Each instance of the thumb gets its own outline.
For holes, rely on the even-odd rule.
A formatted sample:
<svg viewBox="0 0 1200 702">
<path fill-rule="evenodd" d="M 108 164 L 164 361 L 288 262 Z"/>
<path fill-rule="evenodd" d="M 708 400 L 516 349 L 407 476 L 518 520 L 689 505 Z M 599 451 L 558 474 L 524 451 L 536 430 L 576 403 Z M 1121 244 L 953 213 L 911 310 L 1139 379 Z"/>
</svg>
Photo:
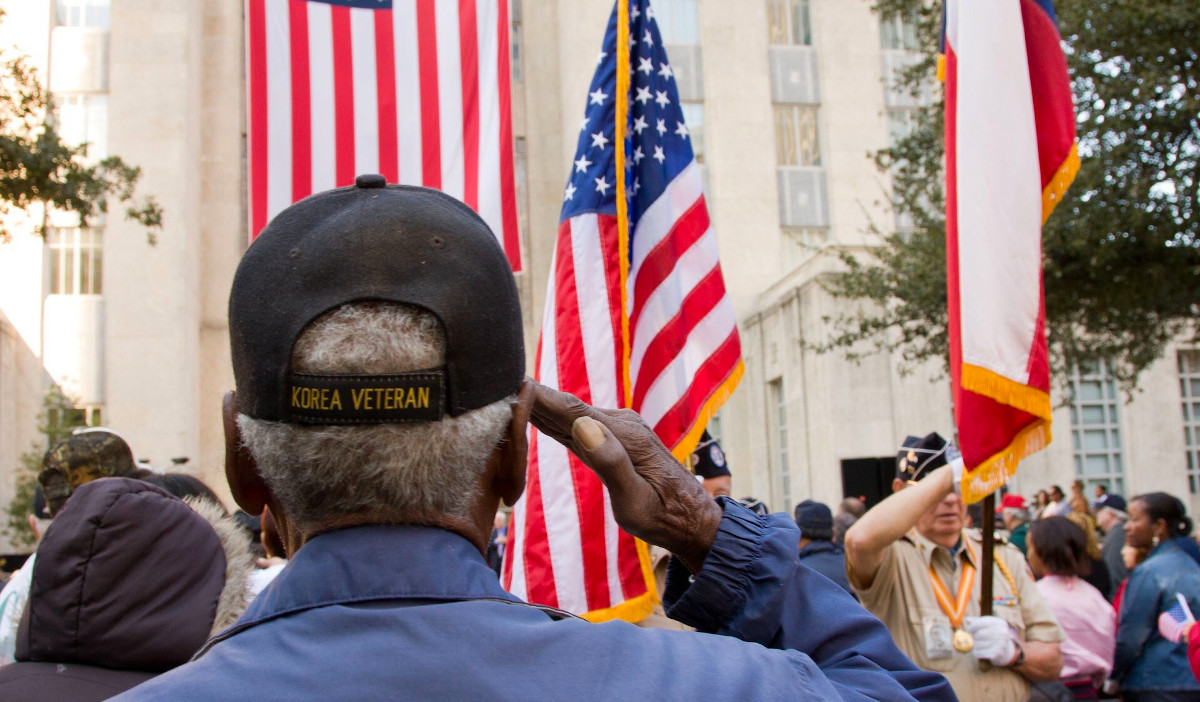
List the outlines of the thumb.
<svg viewBox="0 0 1200 702">
<path fill-rule="evenodd" d="M 585 416 L 575 419 L 571 428 L 576 454 L 600 479 L 615 497 L 627 491 L 636 477 L 632 462 L 624 447 L 604 424 L 590 417 Z"/>
</svg>

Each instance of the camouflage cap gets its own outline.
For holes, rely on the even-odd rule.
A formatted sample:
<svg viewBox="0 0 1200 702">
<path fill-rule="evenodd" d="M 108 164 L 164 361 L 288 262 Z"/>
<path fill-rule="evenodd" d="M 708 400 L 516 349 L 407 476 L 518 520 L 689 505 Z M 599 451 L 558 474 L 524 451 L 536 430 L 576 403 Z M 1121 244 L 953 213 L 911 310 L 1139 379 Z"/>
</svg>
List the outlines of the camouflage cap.
<svg viewBox="0 0 1200 702">
<path fill-rule="evenodd" d="M 60 441 L 49 449 L 43 457 L 43 469 L 38 478 L 44 493 L 50 514 L 56 515 L 75 488 L 99 478 L 128 475 L 136 469 L 132 449 L 119 435 L 103 429 L 93 429 L 78 432 Z"/>
</svg>

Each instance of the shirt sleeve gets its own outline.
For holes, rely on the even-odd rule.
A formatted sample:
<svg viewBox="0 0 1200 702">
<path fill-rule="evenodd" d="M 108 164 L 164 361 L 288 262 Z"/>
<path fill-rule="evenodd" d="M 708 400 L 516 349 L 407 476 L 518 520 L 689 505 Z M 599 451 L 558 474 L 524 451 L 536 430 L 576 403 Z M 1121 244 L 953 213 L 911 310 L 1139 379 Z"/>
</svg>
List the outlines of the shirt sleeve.
<svg viewBox="0 0 1200 702">
<path fill-rule="evenodd" d="M 679 588 L 677 571 L 668 574 L 667 613 L 674 619 L 696 627 L 700 631 L 731 636 L 778 649 L 792 649 L 808 655 L 845 698 L 955 700 L 954 694 L 942 675 L 917 669 L 896 647 L 884 625 L 860 606 L 848 592 L 798 562 L 798 530 L 788 515 L 776 514 L 760 517 L 731 500 L 721 499 L 725 514 L 701 572 Z"/>
<path fill-rule="evenodd" d="M 1192 630 L 1189 631 L 1187 642 L 1187 655 L 1190 667 L 1194 677 L 1200 682 L 1200 631 L 1193 625 Z"/>
<path fill-rule="evenodd" d="M 897 552 L 899 540 L 888 546 L 884 551 L 882 560 L 870 585 L 862 587 L 861 580 L 851 571 L 849 557 L 846 558 L 846 572 L 848 581 L 853 589 L 858 595 L 864 606 L 872 611 L 881 612 L 883 606 L 891 597 L 900 580 L 901 559 Z"/>
<path fill-rule="evenodd" d="M 31 586 L 32 573 L 35 556 L 31 556 L 23 566 L 13 574 L 8 582 L 0 592 L 0 666 L 14 663 L 17 634 Z"/>
<path fill-rule="evenodd" d="M 1143 647 L 1156 629 L 1157 610 L 1156 606 L 1158 595 L 1155 585 L 1155 578 L 1147 573 L 1145 567 L 1132 570 L 1122 599 L 1123 603 L 1120 609 L 1112 678 L 1120 681 L 1127 675 L 1140 654 Z"/>
</svg>

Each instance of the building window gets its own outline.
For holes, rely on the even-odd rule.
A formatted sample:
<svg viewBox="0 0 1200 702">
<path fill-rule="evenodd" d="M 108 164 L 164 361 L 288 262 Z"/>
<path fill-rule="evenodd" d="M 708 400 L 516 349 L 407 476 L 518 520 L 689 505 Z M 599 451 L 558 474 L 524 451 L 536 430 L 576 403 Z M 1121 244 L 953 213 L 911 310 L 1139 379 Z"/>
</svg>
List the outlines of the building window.
<svg viewBox="0 0 1200 702">
<path fill-rule="evenodd" d="M 91 228 L 52 228 L 47 231 L 46 238 L 49 262 L 49 294 L 60 295 L 102 295 L 102 230 Z"/>
<path fill-rule="evenodd" d="M 777 142 L 777 166 L 821 166 L 821 159 L 818 136 L 818 108 L 814 106 L 776 104 L 774 107 Z"/>
<path fill-rule="evenodd" d="M 528 164 L 528 156 L 527 137 L 517 135 L 514 139 L 514 174 L 515 180 L 518 217 L 518 232 L 529 232 L 529 214 L 530 208 L 529 203 Z"/>
<path fill-rule="evenodd" d="M 53 426 L 79 426 L 96 427 L 103 426 L 103 405 L 93 404 L 87 404 L 61 410 L 57 409 L 47 409 L 47 422 Z"/>
<path fill-rule="evenodd" d="M 654 16 L 664 44 L 699 44 L 698 22 L 696 0 L 653 0 Z"/>
<path fill-rule="evenodd" d="M 704 106 L 702 102 L 681 102 L 680 106 L 684 116 L 684 120 L 687 127 L 689 139 L 696 161 L 703 164 L 705 160 L 704 137 Z"/>
<path fill-rule="evenodd" d="M 896 148 L 901 140 L 910 135 L 916 127 L 917 121 L 917 110 L 913 108 L 891 108 L 886 111 L 888 134 L 888 148 Z M 893 222 L 896 232 L 908 238 L 917 229 L 912 213 L 901 209 L 900 203 L 893 191 Z"/>
<path fill-rule="evenodd" d="M 881 23 L 881 48 L 888 50 L 897 50 L 916 51 L 920 49 L 914 18 L 910 16 L 896 15 Z"/>
<path fill-rule="evenodd" d="M 58 25 L 72 27 L 81 27 L 101 29 L 108 29 L 110 24 L 110 0 L 57 0 L 55 17 Z"/>
<path fill-rule="evenodd" d="M 514 83 L 522 82 L 522 5 L 521 0 L 511 0 L 511 26 L 510 39 L 511 61 L 510 72 Z"/>
<path fill-rule="evenodd" d="M 917 119 L 917 110 L 908 108 L 892 108 L 887 110 L 888 145 L 892 148 L 896 147 L 902 139 L 911 134 L 916 127 Z"/>
<path fill-rule="evenodd" d="M 770 407 L 774 426 L 770 427 L 775 435 L 775 468 L 778 475 L 778 486 L 783 504 L 783 511 L 791 513 L 791 503 L 790 476 L 788 454 L 788 441 L 786 403 L 782 378 L 769 382 Z"/>
<path fill-rule="evenodd" d="M 53 97 L 56 110 L 56 127 L 63 142 L 72 145 L 88 144 L 85 159 L 95 162 L 107 157 L 107 137 L 108 131 L 107 108 L 107 94 L 58 94 Z"/>
<path fill-rule="evenodd" d="M 809 0 L 768 0 L 769 43 L 773 45 L 812 45 L 812 31 Z"/>
<path fill-rule="evenodd" d="M 784 229 L 784 236 L 785 247 L 784 256 L 785 270 L 789 271 L 798 266 L 827 244 L 829 240 L 829 233 L 827 229 L 805 228 L 801 229 Z"/>
<path fill-rule="evenodd" d="M 1200 350 L 1187 350 L 1178 352 L 1178 367 L 1180 384 L 1189 487 L 1191 494 L 1200 494 Z"/>
<path fill-rule="evenodd" d="M 1073 369 L 1070 377 L 1072 438 L 1076 475 L 1084 480 L 1088 495 L 1096 484 L 1102 484 L 1111 492 L 1124 494 L 1124 472 L 1118 402 L 1115 382 L 1103 361 L 1079 366 Z"/>
</svg>

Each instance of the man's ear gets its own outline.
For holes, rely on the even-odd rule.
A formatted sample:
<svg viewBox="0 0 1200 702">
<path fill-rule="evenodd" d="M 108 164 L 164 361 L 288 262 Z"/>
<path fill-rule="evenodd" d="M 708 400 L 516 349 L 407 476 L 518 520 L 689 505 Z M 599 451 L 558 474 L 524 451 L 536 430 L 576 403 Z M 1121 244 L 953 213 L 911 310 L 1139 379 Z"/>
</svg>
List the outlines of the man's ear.
<svg viewBox="0 0 1200 702">
<path fill-rule="evenodd" d="M 528 445 L 527 430 L 535 394 L 534 385 L 526 378 L 519 389 L 516 402 L 512 407 L 512 417 L 504 438 L 497 446 L 492 457 L 496 469 L 493 475 L 493 490 L 509 506 L 514 505 L 524 491 L 526 478 L 526 466 Z"/>
<path fill-rule="evenodd" d="M 261 515 L 268 498 L 268 490 L 258 473 L 252 456 L 242 445 L 239 428 L 237 423 L 236 394 L 233 390 L 225 394 L 222 409 L 225 444 L 225 473 L 234 501 L 250 515 Z"/>
</svg>

